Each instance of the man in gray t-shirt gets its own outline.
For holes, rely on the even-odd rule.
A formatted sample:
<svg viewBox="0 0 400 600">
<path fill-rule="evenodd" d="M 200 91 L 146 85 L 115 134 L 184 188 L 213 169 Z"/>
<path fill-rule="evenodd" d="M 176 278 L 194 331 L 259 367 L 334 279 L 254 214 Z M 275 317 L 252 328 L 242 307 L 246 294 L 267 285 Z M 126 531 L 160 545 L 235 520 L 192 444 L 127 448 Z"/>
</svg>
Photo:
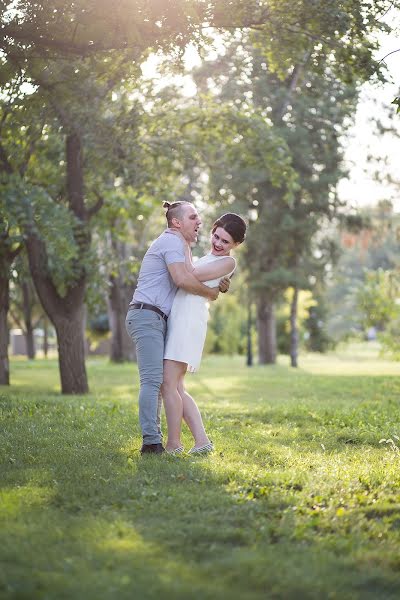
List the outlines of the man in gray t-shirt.
<svg viewBox="0 0 400 600">
<path fill-rule="evenodd" d="M 184 241 L 173 232 L 179 232 L 189 244 L 196 241 L 201 220 L 194 206 L 187 202 L 177 202 L 172 204 L 163 203 L 168 208 L 166 215 L 168 227 L 151 245 L 147 251 L 142 263 L 136 288 L 126 318 L 126 326 L 128 333 L 136 345 L 140 382 L 139 405 L 139 420 L 143 437 L 142 453 L 154 453 L 158 454 L 163 452 L 161 426 L 161 402 L 160 389 L 163 379 L 163 358 L 167 321 L 177 288 L 181 287 L 190 293 L 203 296 L 210 300 L 218 298 L 219 288 L 210 288 L 201 283 L 187 269 L 185 264 Z M 221 291 L 225 291 L 229 287 L 229 283 L 223 281 Z"/>
<path fill-rule="evenodd" d="M 143 302 L 156 306 L 168 316 L 170 312 L 177 287 L 169 273 L 168 269 L 168 265 L 178 263 L 185 263 L 184 245 L 182 239 L 175 235 L 171 229 L 167 229 L 151 244 L 143 260 L 140 271 L 136 290 L 133 296 L 132 302 L 139 303 Z"/>
</svg>

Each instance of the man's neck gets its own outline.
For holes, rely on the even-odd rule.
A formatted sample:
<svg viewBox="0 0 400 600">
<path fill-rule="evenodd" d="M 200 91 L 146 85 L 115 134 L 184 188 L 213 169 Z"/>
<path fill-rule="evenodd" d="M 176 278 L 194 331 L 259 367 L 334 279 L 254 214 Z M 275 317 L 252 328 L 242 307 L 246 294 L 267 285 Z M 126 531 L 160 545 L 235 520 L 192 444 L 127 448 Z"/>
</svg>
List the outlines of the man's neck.
<svg viewBox="0 0 400 600">
<path fill-rule="evenodd" d="M 167 227 L 166 231 L 179 233 L 185 240 L 189 245 L 193 244 L 193 242 L 184 235 L 181 230 L 175 227 Z"/>
</svg>

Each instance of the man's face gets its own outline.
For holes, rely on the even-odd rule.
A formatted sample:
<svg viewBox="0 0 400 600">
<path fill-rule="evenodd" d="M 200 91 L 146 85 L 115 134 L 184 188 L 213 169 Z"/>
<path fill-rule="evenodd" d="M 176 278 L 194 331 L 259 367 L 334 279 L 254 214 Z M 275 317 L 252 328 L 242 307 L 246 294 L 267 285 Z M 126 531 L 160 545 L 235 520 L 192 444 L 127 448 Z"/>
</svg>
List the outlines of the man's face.
<svg viewBox="0 0 400 600">
<path fill-rule="evenodd" d="M 197 241 L 198 233 L 199 228 L 201 224 L 201 220 L 196 210 L 193 206 L 189 205 L 185 205 L 183 208 L 183 212 L 182 216 L 179 220 L 180 225 L 179 229 L 182 234 L 185 238 L 188 243 L 192 243 Z"/>
</svg>

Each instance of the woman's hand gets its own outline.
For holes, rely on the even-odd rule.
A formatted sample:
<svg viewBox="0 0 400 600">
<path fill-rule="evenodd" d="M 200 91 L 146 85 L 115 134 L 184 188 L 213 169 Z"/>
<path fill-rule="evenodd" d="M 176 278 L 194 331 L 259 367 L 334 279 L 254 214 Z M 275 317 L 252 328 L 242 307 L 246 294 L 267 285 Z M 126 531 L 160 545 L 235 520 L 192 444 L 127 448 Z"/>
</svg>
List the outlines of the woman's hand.
<svg viewBox="0 0 400 600">
<path fill-rule="evenodd" d="M 228 292 L 230 285 L 230 279 L 229 277 L 225 277 L 220 281 L 219 286 L 219 290 L 221 293 L 225 293 Z"/>
</svg>

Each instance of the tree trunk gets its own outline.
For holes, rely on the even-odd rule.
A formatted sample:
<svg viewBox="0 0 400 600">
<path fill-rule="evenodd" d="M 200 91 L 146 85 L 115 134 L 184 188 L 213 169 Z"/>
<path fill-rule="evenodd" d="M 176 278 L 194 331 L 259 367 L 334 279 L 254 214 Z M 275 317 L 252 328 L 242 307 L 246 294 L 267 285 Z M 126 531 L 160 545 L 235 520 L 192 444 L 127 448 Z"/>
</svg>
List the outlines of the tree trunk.
<svg viewBox="0 0 400 600">
<path fill-rule="evenodd" d="M 291 367 L 298 367 L 298 330 L 297 323 L 298 301 L 298 288 L 296 284 L 293 289 L 293 293 L 290 310 L 290 351 Z"/>
<path fill-rule="evenodd" d="M 28 282 L 24 280 L 21 286 L 23 299 L 24 328 L 24 334 L 26 342 L 27 354 L 29 359 L 35 359 L 35 347 L 33 330 L 32 319 L 32 297 Z"/>
<path fill-rule="evenodd" d="M 88 392 L 88 386 L 85 362 L 84 336 L 82 327 L 83 319 L 82 308 L 72 316 L 66 317 L 55 316 L 53 322 L 57 336 L 58 353 L 59 359 L 59 366 L 62 394 L 82 394 Z"/>
<path fill-rule="evenodd" d="M 62 296 L 58 293 L 48 270 L 48 259 L 44 242 L 37 235 L 32 227 L 26 240 L 31 274 L 38 296 L 47 315 L 56 329 L 59 358 L 59 365 L 62 394 L 83 394 L 88 392 L 88 385 L 85 364 L 84 339 L 83 329 L 84 319 L 84 301 L 87 273 L 81 265 L 81 261 L 88 251 L 90 244 L 90 235 L 87 223 L 88 217 L 84 202 L 83 171 L 83 162 L 81 141 L 78 133 L 71 133 L 66 139 L 67 179 L 68 201 L 69 209 L 79 220 L 74 230 L 74 237 L 79 250 L 79 257 L 76 264 L 77 269 L 80 274 L 69 286 L 66 294 Z"/>
<path fill-rule="evenodd" d="M 276 325 L 274 303 L 269 298 L 265 297 L 260 298 L 257 305 L 257 320 L 258 338 L 259 360 L 259 364 L 275 364 L 276 362 L 277 351 L 276 344 Z"/>
<path fill-rule="evenodd" d="M 0 267 L 0 385 L 9 385 L 10 379 L 8 348 L 9 342 L 9 332 L 7 319 L 9 308 L 9 279 L 11 266 L 15 258 L 21 250 L 22 246 L 18 246 L 11 251 L 8 245 L 9 237 L 7 231 L 0 236 L 1 247 L 0 248 L 0 256 L 1 260 Z"/>
<path fill-rule="evenodd" d="M 248 300 L 248 305 L 247 328 L 247 360 L 246 362 L 247 366 L 252 366 L 253 364 L 252 338 L 252 312 L 251 308 L 252 308 L 251 302 L 252 301 Z"/>
<path fill-rule="evenodd" d="M 48 321 L 46 316 L 43 316 L 43 353 L 46 359 L 48 356 L 48 351 L 49 347 L 48 338 Z"/>
<path fill-rule="evenodd" d="M 64 298 L 59 295 L 45 267 L 47 261 L 43 242 L 33 235 L 27 238 L 27 246 L 31 272 L 38 296 L 46 313 L 56 330 L 62 394 L 70 394 L 87 393 L 88 387 L 85 364 L 84 341 L 84 302 L 85 282 L 83 278 L 75 283 L 68 291 Z"/>
<path fill-rule="evenodd" d="M 25 334 L 27 355 L 28 359 L 33 360 L 35 359 L 36 353 L 33 328 L 31 326 L 26 330 Z"/>
<path fill-rule="evenodd" d="M 8 354 L 9 334 L 7 320 L 7 316 L 9 308 L 9 281 L 7 272 L 7 268 L 2 276 L 0 273 L 0 385 L 9 385 L 10 382 L 9 377 L 9 359 Z"/>
<path fill-rule="evenodd" d="M 121 277 L 117 277 L 111 276 L 108 298 L 108 310 L 111 333 L 111 346 L 110 359 L 114 362 L 119 362 L 136 360 L 136 355 L 134 350 L 134 346 L 126 331 L 125 325 L 125 321 L 127 309 L 132 293 L 127 291 L 126 287 L 121 281 Z"/>
</svg>

